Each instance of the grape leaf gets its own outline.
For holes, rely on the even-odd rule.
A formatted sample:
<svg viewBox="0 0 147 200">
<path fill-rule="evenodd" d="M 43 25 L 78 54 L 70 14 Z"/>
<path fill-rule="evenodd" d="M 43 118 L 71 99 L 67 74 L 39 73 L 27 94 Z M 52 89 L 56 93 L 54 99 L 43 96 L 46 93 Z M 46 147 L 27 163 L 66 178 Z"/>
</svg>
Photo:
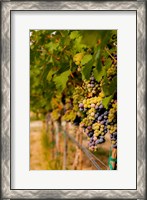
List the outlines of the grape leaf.
<svg viewBox="0 0 147 200">
<path fill-rule="evenodd" d="M 45 46 L 52 54 L 54 50 L 56 50 L 59 45 L 60 44 L 56 43 L 51 42 L 45 45 Z"/>
<path fill-rule="evenodd" d="M 112 80 L 109 86 L 110 94 L 112 94 L 116 92 L 117 86 L 117 76 L 115 76 Z"/>
<path fill-rule="evenodd" d="M 88 54 L 89 55 L 86 55 L 82 58 L 81 63 L 83 65 L 84 65 L 89 62 L 92 58 L 92 55 Z"/>
<path fill-rule="evenodd" d="M 111 95 L 109 96 L 104 98 L 102 101 L 103 106 L 107 109 L 108 109 L 108 105 L 111 100 L 113 97 L 113 95 Z"/>
<path fill-rule="evenodd" d="M 100 59 L 101 57 L 101 45 L 99 45 L 96 50 L 95 58 L 94 58 L 96 62 L 96 67 L 99 72 L 102 70 L 102 63 Z"/>
<path fill-rule="evenodd" d="M 51 81 L 52 77 L 52 75 L 56 72 L 54 70 L 50 70 L 48 73 L 47 78 L 48 81 Z"/>
<path fill-rule="evenodd" d="M 70 38 L 73 39 L 74 39 L 79 36 L 79 31 L 72 31 L 70 35 Z"/>
<path fill-rule="evenodd" d="M 82 42 L 90 47 L 93 47 L 97 45 L 98 40 L 100 41 L 100 45 L 101 47 L 105 46 L 109 39 L 110 38 L 111 30 L 83 30 L 85 31 L 81 31 L 82 37 L 83 35 Z"/>
<path fill-rule="evenodd" d="M 69 70 L 67 71 L 66 71 L 62 73 L 58 76 L 54 77 L 53 80 L 56 86 L 56 89 L 60 91 L 61 92 L 65 89 L 67 81 L 68 81 L 68 76 L 70 75 L 71 71 Z"/>
<path fill-rule="evenodd" d="M 75 53 L 78 53 L 83 51 L 83 48 L 86 48 L 86 45 L 82 43 L 81 42 L 82 37 L 81 36 L 77 37 L 74 41 L 73 46 L 73 50 L 74 48 Z"/>
<path fill-rule="evenodd" d="M 109 58 L 105 61 L 105 66 L 107 70 L 112 64 L 112 60 L 113 59 Z"/>
<path fill-rule="evenodd" d="M 83 43 L 89 46 L 90 47 L 91 47 L 95 46 L 99 37 L 98 31 L 94 30 L 93 31 L 89 30 L 83 30 L 85 31 L 81 31 L 83 37 L 82 38 L 82 43 Z"/>
<path fill-rule="evenodd" d="M 103 76 L 104 76 L 106 72 L 104 67 L 101 68 L 103 69 L 99 72 L 96 67 L 95 69 L 94 67 L 93 71 L 95 79 L 99 82 L 99 80 L 100 82 Z"/>
<path fill-rule="evenodd" d="M 110 84 L 108 84 L 108 81 L 106 77 L 104 79 L 103 90 L 106 96 L 110 95 L 115 93 L 117 88 L 117 77 L 115 76 L 112 80 Z"/>
<path fill-rule="evenodd" d="M 110 94 L 108 80 L 106 76 L 105 76 L 103 80 L 104 80 L 104 82 L 102 86 L 102 88 L 105 94 L 105 96 L 109 96 Z"/>
<path fill-rule="evenodd" d="M 70 66 L 70 65 L 64 62 L 62 62 L 64 63 L 60 62 L 60 68 L 57 73 L 57 75 L 59 75 L 64 72 L 68 70 L 69 70 Z"/>
<path fill-rule="evenodd" d="M 82 75 L 82 79 L 85 80 L 85 79 L 88 80 L 90 78 L 93 64 L 93 63 L 92 59 L 91 61 L 89 61 L 86 65 L 82 67 L 82 72 L 81 70 Z"/>
</svg>

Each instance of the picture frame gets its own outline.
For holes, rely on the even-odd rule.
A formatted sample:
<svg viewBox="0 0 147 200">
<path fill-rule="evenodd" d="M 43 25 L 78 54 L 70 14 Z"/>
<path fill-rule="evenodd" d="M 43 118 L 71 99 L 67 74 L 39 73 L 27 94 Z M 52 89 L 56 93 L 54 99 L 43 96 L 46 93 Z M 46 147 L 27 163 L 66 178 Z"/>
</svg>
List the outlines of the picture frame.
<svg viewBox="0 0 147 200">
<path fill-rule="evenodd" d="M 145 23 L 146 1 L 123 1 L 119 2 L 113 1 L 68 1 L 34 1 L 30 2 L 24 1 L 2 1 L 1 4 L 1 23 L 1 45 L 2 49 L 1 62 L 1 78 L 2 94 L 1 99 L 2 105 L 1 114 L 2 112 L 1 129 L 1 142 L 2 146 L 1 155 L 1 183 L 2 199 L 32 199 L 36 198 L 43 199 L 53 199 L 80 198 L 91 199 L 110 198 L 141 199 L 145 199 L 146 195 L 146 177 L 145 179 L 146 171 L 146 132 L 145 113 L 146 105 L 144 100 L 146 96 L 145 86 L 146 78 L 145 76 L 146 72 L 146 34 Z M 136 169 L 137 176 L 136 185 L 136 189 L 123 189 L 119 190 L 103 189 L 69 189 L 65 188 L 64 190 L 56 189 L 35 189 L 37 188 L 29 189 L 11 189 L 11 180 L 14 178 L 11 173 L 11 160 L 14 159 L 11 155 L 13 138 L 12 137 L 12 129 L 14 120 L 12 113 L 11 114 L 13 106 L 11 103 L 11 98 L 13 93 L 11 85 L 13 71 L 11 63 L 12 49 L 13 44 L 11 36 L 11 30 L 14 28 L 11 23 L 11 13 L 17 11 L 34 11 L 36 10 L 40 11 L 43 10 L 51 11 L 80 10 L 78 11 L 84 10 L 91 11 L 89 10 L 102 11 L 106 10 L 109 11 L 135 11 L 137 20 L 137 56 L 136 60 L 137 64 L 137 81 L 136 85 L 137 95 L 137 103 L 136 107 L 137 115 L 137 119 L 136 123 L 137 127 L 137 141 L 136 154 L 137 158 Z"/>
</svg>

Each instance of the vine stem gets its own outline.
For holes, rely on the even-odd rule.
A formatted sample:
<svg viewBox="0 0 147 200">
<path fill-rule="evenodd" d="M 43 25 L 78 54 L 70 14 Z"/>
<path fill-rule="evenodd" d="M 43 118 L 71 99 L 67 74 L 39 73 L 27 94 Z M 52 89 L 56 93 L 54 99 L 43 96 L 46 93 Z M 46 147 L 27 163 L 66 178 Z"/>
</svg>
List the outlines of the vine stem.
<svg viewBox="0 0 147 200">
<path fill-rule="evenodd" d="M 117 62 L 116 60 L 111 54 L 105 46 L 105 50 L 114 61 Z"/>
</svg>

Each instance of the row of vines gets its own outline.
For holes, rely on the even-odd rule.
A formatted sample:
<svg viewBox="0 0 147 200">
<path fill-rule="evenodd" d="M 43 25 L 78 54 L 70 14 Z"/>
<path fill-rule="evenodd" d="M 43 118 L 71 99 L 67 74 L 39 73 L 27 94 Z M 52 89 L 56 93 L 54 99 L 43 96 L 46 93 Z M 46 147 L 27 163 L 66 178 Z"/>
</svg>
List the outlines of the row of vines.
<svg viewBox="0 0 147 200">
<path fill-rule="evenodd" d="M 87 142 L 87 148 L 92 152 L 96 152 L 103 142 L 104 144 L 106 134 L 110 135 L 112 154 L 109 158 L 109 169 L 117 169 L 117 89 L 117 30 L 31 30 L 30 33 L 30 108 L 32 112 L 42 116 L 42 119 L 46 119 L 49 115 L 52 120 L 61 124 L 66 121 L 83 130 L 83 134 L 85 134 Z"/>
</svg>

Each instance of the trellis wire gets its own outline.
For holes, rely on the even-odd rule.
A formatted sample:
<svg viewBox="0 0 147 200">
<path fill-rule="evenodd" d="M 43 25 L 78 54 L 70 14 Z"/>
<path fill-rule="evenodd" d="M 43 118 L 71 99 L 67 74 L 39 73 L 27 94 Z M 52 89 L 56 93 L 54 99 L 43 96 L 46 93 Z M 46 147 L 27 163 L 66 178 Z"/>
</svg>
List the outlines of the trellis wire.
<svg viewBox="0 0 147 200">
<path fill-rule="evenodd" d="M 102 170 L 102 169 L 95 160 L 96 160 L 100 163 L 107 169 L 108 167 L 99 159 L 93 154 L 85 147 L 75 140 L 75 139 L 71 134 L 67 133 L 66 129 L 61 126 L 59 126 L 59 129 L 63 131 L 64 133 L 64 139 L 67 140 L 67 137 L 79 147 L 77 148 L 80 148 L 85 154 L 95 167 L 97 170 Z M 65 157 L 64 163 L 65 162 L 63 165 L 65 167 L 63 167 L 65 171 L 66 166 L 65 168 L 66 164 L 66 159 Z M 66 142 L 66 140 L 64 143 L 65 146 Z M 65 148 L 64 146 L 64 150 L 65 152 Z M 66 157 L 66 155 L 64 156 Z"/>
<path fill-rule="evenodd" d="M 90 154 L 99 162 L 105 167 L 107 168 L 107 167 L 102 161 L 89 151 Z"/>
<path fill-rule="evenodd" d="M 64 130 L 65 134 L 80 148 L 85 154 L 96 168 L 96 169 L 101 170 L 101 168 L 97 163 L 93 157 L 91 153 L 90 155 L 90 152 L 83 146 L 78 143 L 74 138 L 74 137 L 69 134 Z"/>
</svg>

